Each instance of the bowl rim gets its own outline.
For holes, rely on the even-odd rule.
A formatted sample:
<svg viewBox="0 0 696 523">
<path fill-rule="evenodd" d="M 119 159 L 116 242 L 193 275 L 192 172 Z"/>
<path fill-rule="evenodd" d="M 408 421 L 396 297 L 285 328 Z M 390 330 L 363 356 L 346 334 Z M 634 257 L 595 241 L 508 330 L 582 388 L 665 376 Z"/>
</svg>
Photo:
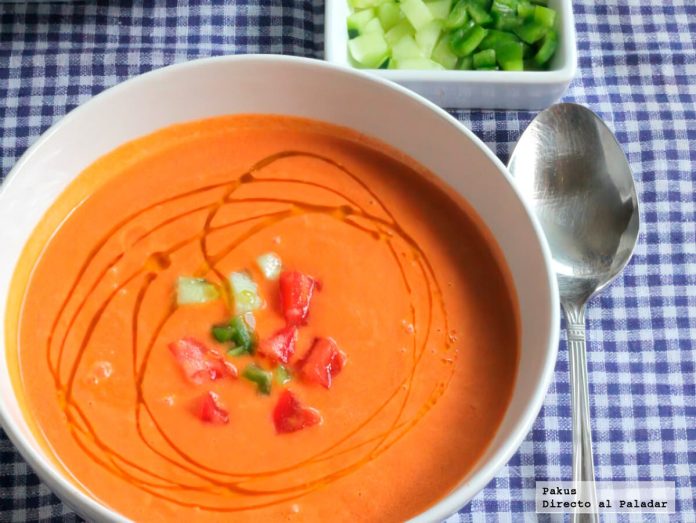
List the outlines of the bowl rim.
<svg viewBox="0 0 696 523">
<path fill-rule="evenodd" d="M 326 0 L 325 7 L 324 40 L 324 57 L 326 61 L 338 65 L 344 66 L 398 82 L 417 82 L 450 84 L 464 82 L 471 84 L 503 84 L 510 83 L 530 85 L 553 85 L 571 82 L 577 73 L 577 42 L 572 4 L 571 0 L 557 0 L 559 11 L 562 11 L 562 25 L 560 33 L 564 51 L 562 67 L 543 71 L 514 71 L 428 70 L 361 69 L 351 66 L 346 58 L 348 37 L 345 31 L 335 32 L 337 25 L 345 23 L 337 8 L 339 3 L 345 4 L 348 0 Z"/>
<path fill-rule="evenodd" d="M 546 358 L 539 381 L 530 400 L 519 415 L 519 420 L 511 429 L 512 435 L 501 443 L 501 448 L 484 463 L 471 478 L 410 521 L 415 522 L 437 521 L 452 515 L 465 505 L 489 483 L 517 450 L 529 432 L 538 415 L 552 379 L 557 357 L 560 325 L 560 316 L 556 277 L 553 272 L 550 251 L 541 227 L 529 205 L 525 202 L 505 166 L 475 134 L 443 109 L 420 95 L 395 83 L 361 70 L 311 58 L 273 54 L 249 54 L 201 58 L 173 64 L 131 77 L 97 94 L 60 118 L 27 149 L 8 173 L 0 186 L 0 201 L 9 187 L 38 150 L 54 135 L 70 122 L 97 104 L 106 103 L 120 92 L 154 80 L 212 64 L 234 64 L 238 62 L 256 62 L 269 64 L 283 62 L 321 69 L 344 75 L 358 76 L 363 80 L 387 87 L 425 106 L 460 132 L 477 147 L 498 170 L 521 204 L 537 238 L 545 268 L 550 309 L 549 328 L 546 334 L 547 346 L 545 350 Z M 43 455 L 26 443 L 22 431 L 6 409 L 4 400 L 0 399 L 0 424 L 15 447 L 37 475 L 68 506 L 80 514 L 106 521 L 129 521 L 124 516 L 93 498 L 64 475 Z M 0 344 L 4 346 L 4 337 Z M 3 348 L 1 357 L 5 357 Z"/>
</svg>

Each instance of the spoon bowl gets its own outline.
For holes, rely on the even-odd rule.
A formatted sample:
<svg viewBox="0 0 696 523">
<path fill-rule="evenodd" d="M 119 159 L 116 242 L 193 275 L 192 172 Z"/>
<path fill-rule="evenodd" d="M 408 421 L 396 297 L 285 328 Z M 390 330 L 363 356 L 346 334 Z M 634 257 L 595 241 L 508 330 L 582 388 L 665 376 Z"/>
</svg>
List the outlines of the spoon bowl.
<svg viewBox="0 0 696 523">
<path fill-rule="evenodd" d="M 584 318 L 585 304 L 591 297 L 609 284 L 623 269 L 631 258 L 639 233 L 639 205 L 631 170 L 625 155 L 613 134 L 599 117 L 587 108 L 574 104 L 565 103 L 552 106 L 538 115 L 524 132 L 513 152 L 508 167 L 519 189 L 536 214 L 548 242 L 558 283 L 561 305 L 567 320 L 573 432 L 573 478 L 581 495 L 596 507 L 592 452 Z M 576 511 L 574 521 L 599 521 L 595 510 L 582 514 Z"/>
<path fill-rule="evenodd" d="M 576 104 L 565 103 L 555 105 L 542 112 L 533 120 L 520 139 L 509 162 L 509 169 L 525 199 L 531 203 L 540 222 L 550 247 L 562 297 L 572 297 L 577 300 L 587 299 L 610 283 L 623 269 L 630 259 L 638 236 L 639 221 L 638 200 L 629 164 L 618 142 L 603 121 L 588 109 Z"/>
</svg>

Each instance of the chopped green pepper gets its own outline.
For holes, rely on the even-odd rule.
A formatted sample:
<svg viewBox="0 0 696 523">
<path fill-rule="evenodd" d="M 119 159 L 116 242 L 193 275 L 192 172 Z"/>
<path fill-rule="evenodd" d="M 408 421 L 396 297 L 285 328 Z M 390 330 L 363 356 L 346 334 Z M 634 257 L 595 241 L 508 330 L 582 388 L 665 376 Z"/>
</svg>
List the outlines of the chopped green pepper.
<svg viewBox="0 0 696 523">
<path fill-rule="evenodd" d="M 488 31 L 479 25 L 475 25 L 467 29 L 462 28 L 456 31 L 451 34 L 450 46 L 451 46 L 453 52 L 459 56 L 466 56 L 471 54 L 478 46 L 485 37 Z"/>
<path fill-rule="evenodd" d="M 515 71 L 519 71 L 524 70 L 523 56 L 524 52 L 523 43 L 519 42 L 504 42 L 496 47 L 496 59 L 502 70 Z"/>
<path fill-rule="evenodd" d="M 535 6 L 527 1 L 523 1 L 518 4 L 517 9 L 517 13 L 519 17 L 525 20 L 532 18 L 534 14 Z"/>
<path fill-rule="evenodd" d="M 496 51 L 493 49 L 487 49 L 477 53 L 473 55 L 473 64 L 474 68 L 478 69 L 482 67 L 490 67 L 496 65 Z"/>
<path fill-rule="evenodd" d="M 460 0 L 459 1 L 450 12 L 449 16 L 445 22 L 444 27 L 447 29 L 455 29 L 463 26 L 469 19 L 469 15 L 467 9 L 467 0 Z"/>
<path fill-rule="evenodd" d="M 471 56 L 467 56 L 462 58 L 461 58 L 458 65 L 458 69 L 463 70 L 469 70 L 473 69 L 473 60 Z"/>
<path fill-rule="evenodd" d="M 264 370 L 260 367 L 252 363 L 245 368 L 242 374 L 244 378 L 256 384 L 258 392 L 265 395 L 270 395 L 272 384 L 272 372 Z"/>
<path fill-rule="evenodd" d="M 496 49 L 501 43 L 511 42 L 516 43 L 520 40 L 513 34 L 492 29 L 487 31 L 488 32 L 485 38 L 481 42 L 478 47 L 479 50 Z"/>
<path fill-rule="evenodd" d="M 557 32 L 553 30 L 549 30 L 543 40 L 542 44 L 533 59 L 537 65 L 542 66 L 551 59 L 557 48 L 558 44 L 558 36 Z"/>
<path fill-rule="evenodd" d="M 216 325 L 212 327 L 211 332 L 214 339 L 219 342 L 223 343 L 231 341 L 234 334 L 232 325 L 227 324 L 221 325 Z"/>
<path fill-rule="evenodd" d="M 470 3 L 467 5 L 469 14 L 476 24 L 483 26 L 493 23 L 493 19 L 489 12 L 488 12 L 482 7 L 475 3 Z"/>
<path fill-rule="evenodd" d="M 543 26 L 550 29 L 554 27 L 555 23 L 556 13 L 554 10 L 541 6 L 537 5 L 534 9 L 534 21 Z"/>
<path fill-rule="evenodd" d="M 548 30 L 548 28 L 534 21 L 527 21 L 522 26 L 512 29 L 519 38 L 529 44 L 532 44 L 542 39 Z"/>
</svg>

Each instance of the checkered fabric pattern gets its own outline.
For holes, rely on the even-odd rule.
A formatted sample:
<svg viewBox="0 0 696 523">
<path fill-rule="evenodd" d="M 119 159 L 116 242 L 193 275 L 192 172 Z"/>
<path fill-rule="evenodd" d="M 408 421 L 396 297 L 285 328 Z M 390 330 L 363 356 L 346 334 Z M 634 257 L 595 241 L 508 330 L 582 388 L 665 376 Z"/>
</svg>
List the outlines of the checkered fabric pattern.
<svg viewBox="0 0 696 523">
<path fill-rule="evenodd" d="M 589 367 L 596 475 L 599 480 L 674 480 L 677 488 L 677 513 L 670 521 L 695 521 L 696 471 L 696 2 L 692 0 L 575 0 L 580 72 L 563 99 L 585 104 L 600 114 L 615 132 L 632 166 L 642 204 L 642 233 L 634 258 L 616 282 L 591 303 L 588 311 Z M 104 89 L 130 77 L 161 66 L 205 56 L 239 53 L 278 53 L 322 57 L 323 3 L 308 1 L 175 2 L 124 2 L 0 3 L 0 171 L 4 176 L 30 144 L 60 117 Z M 563 340 L 553 382 L 535 426 L 513 458 L 469 505 L 447 521 L 534 521 L 534 480 L 571 478 L 571 419 L 567 353 Z M 0 431 L 0 521 L 78 520 L 38 479 Z M 458 111 L 452 113 L 470 128 L 504 161 L 534 114 L 526 112 Z M 605 516 L 604 521 L 629 521 L 626 516 Z"/>
</svg>

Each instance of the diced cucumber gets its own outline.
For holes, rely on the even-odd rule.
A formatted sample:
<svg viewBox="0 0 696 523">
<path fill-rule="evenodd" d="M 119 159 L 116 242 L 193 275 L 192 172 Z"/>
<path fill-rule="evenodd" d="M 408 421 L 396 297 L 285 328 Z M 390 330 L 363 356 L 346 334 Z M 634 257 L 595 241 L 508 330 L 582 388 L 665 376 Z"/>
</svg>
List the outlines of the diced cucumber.
<svg viewBox="0 0 696 523">
<path fill-rule="evenodd" d="M 401 60 L 397 62 L 397 68 L 401 69 L 434 70 L 444 70 L 444 67 L 442 65 L 427 58 L 421 58 L 410 58 Z"/>
<path fill-rule="evenodd" d="M 402 15 L 397 3 L 393 2 L 383 2 L 377 9 L 377 15 L 384 31 L 388 31 L 400 22 Z"/>
<path fill-rule="evenodd" d="M 427 6 L 436 20 L 446 20 L 450 12 L 451 6 L 451 0 L 435 0 L 427 2 Z"/>
<path fill-rule="evenodd" d="M 176 293 L 177 305 L 204 303 L 218 299 L 220 295 L 219 291 L 216 285 L 202 278 L 184 277 L 178 277 L 177 282 Z"/>
<path fill-rule="evenodd" d="M 261 307 L 262 301 L 258 294 L 258 289 L 257 285 L 252 279 L 248 273 L 244 272 L 234 272 L 229 275 L 230 285 L 232 289 L 235 306 L 235 313 L 239 315 L 244 313 L 251 312 Z"/>
<path fill-rule="evenodd" d="M 405 36 L 415 36 L 415 31 L 407 19 L 403 19 L 396 25 L 385 34 L 385 38 L 387 42 L 390 46 L 394 45 Z"/>
<path fill-rule="evenodd" d="M 377 33 L 368 33 L 350 40 L 348 43 L 350 54 L 357 63 L 366 68 L 378 68 L 388 56 L 389 48 L 383 34 Z"/>
<path fill-rule="evenodd" d="M 402 0 L 400 4 L 402 11 L 413 27 L 417 30 L 424 26 L 433 20 L 434 18 L 428 6 L 421 0 Z"/>
<path fill-rule="evenodd" d="M 451 50 L 447 36 L 443 36 L 432 52 L 431 59 L 439 63 L 447 69 L 454 69 L 456 65 L 458 57 Z"/>
<path fill-rule="evenodd" d="M 442 21 L 438 20 L 434 20 L 417 31 L 416 30 L 415 40 L 421 50 L 423 56 L 430 57 L 442 31 Z"/>
<path fill-rule="evenodd" d="M 473 57 L 473 64 L 474 68 L 478 69 L 482 67 L 490 67 L 496 65 L 496 53 L 494 49 L 487 49 L 474 54 Z"/>
<path fill-rule="evenodd" d="M 384 31 L 380 22 L 378 18 L 374 18 L 365 24 L 361 34 L 365 34 L 374 33 L 384 34 Z"/>
<path fill-rule="evenodd" d="M 282 261 L 278 254 L 272 252 L 268 252 L 257 257 L 256 263 L 266 279 L 271 280 L 277 280 L 282 269 Z"/>
<path fill-rule="evenodd" d="M 352 8 L 357 10 L 366 8 L 375 7 L 380 4 L 382 0 L 349 0 L 349 3 Z"/>
<path fill-rule="evenodd" d="M 397 64 L 400 64 L 402 60 L 414 58 L 422 58 L 424 57 L 420 48 L 413 37 L 407 35 L 392 46 L 392 58 L 397 61 Z"/>
<path fill-rule="evenodd" d="M 374 19 L 375 14 L 373 9 L 365 9 L 365 10 L 353 12 L 347 19 L 347 26 L 349 38 L 354 38 L 362 34 L 367 23 Z"/>
</svg>

